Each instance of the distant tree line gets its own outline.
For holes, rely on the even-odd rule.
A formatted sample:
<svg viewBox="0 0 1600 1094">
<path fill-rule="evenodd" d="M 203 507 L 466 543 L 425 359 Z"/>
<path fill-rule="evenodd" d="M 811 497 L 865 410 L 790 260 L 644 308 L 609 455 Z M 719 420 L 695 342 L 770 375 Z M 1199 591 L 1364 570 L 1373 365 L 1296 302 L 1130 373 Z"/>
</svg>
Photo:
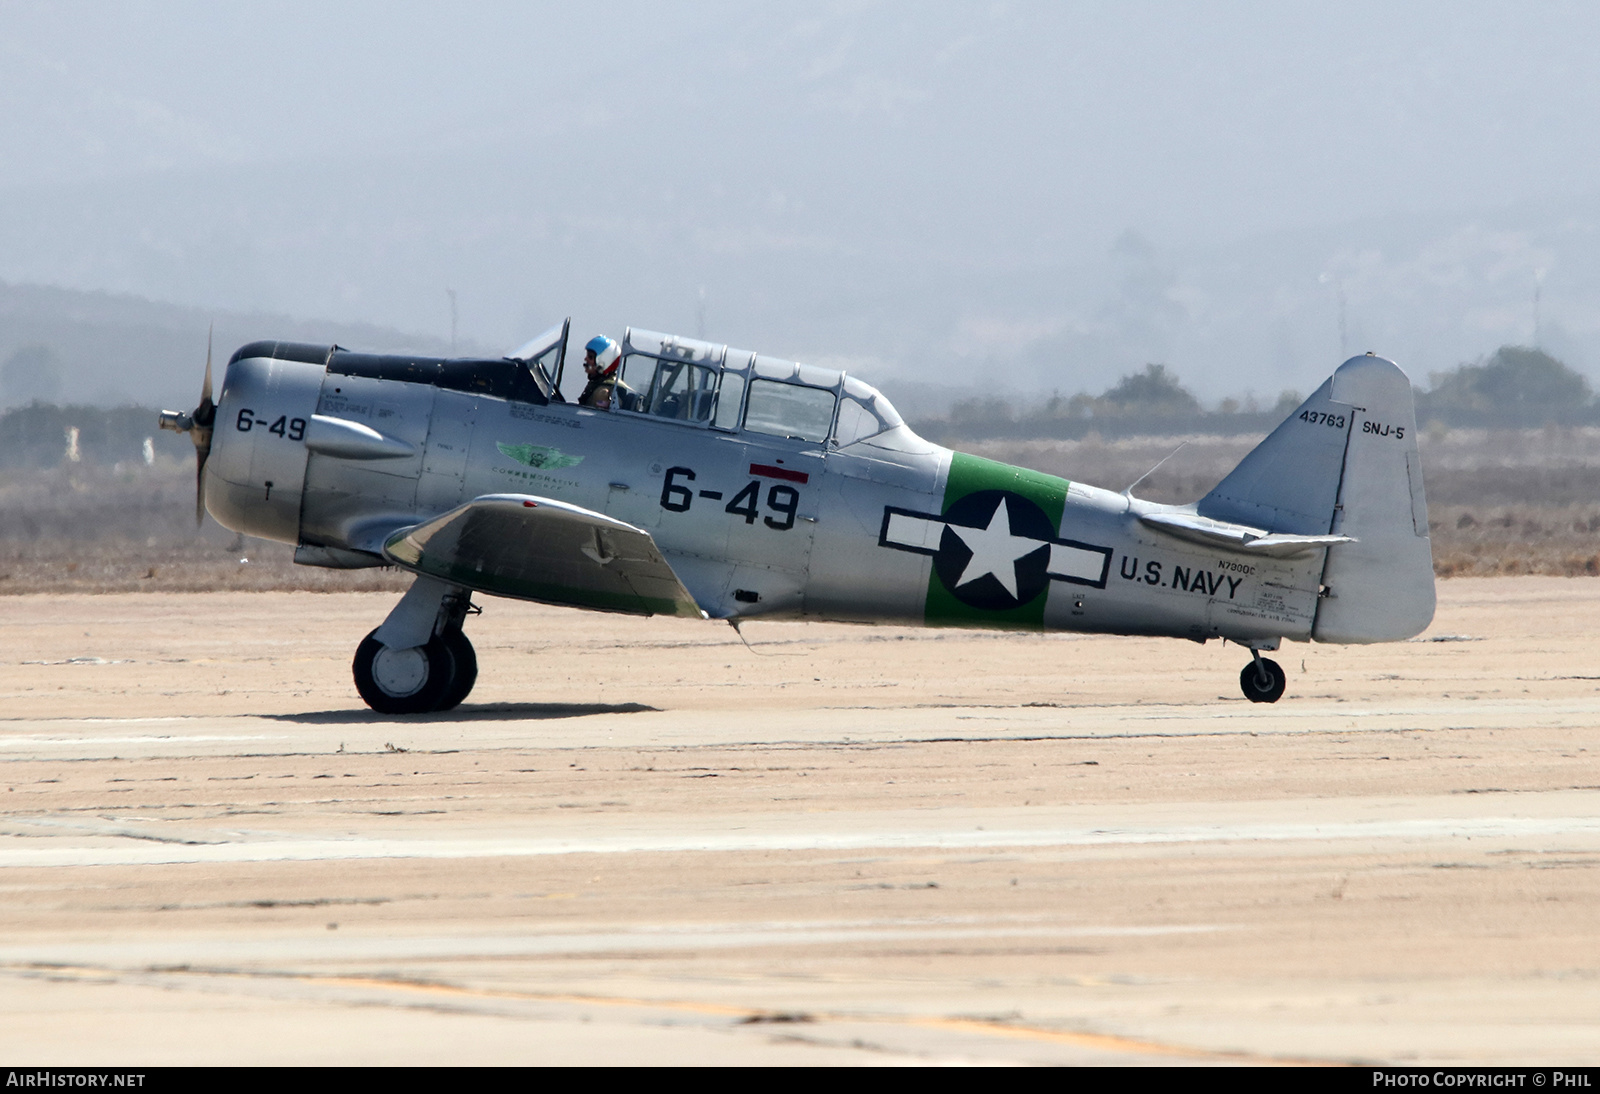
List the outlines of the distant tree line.
<svg viewBox="0 0 1600 1094">
<path fill-rule="evenodd" d="M 1600 421 L 1600 408 L 1586 378 L 1538 348 L 1507 345 L 1480 363 L 1462 365 L 1450 372 L 1431 374 L 1429 391 L 1416 391 L 1418 423 L 1437 421 L 1449 426 L 1534 427 L 1549 424 L 1588 424 Z"/>
<path fill-rule="evenodd" d="M 1285 390 L 1271 405 L 1263 406 L 1252 397 L 1225 400 L 1215 409 L 1207 410 L 1164 364 L 1149 364 L 1141 371 L 1126 375 L 1099 396 L 1082 393 L 1066 396 L 1058 391 L 1031 406 L 1018 408 L 998 397 L 973 398 L 955 403 L 947 418 L 918 421 L 913 426 L 931 440 L 960 440 L 1044 438 L 1075 439 L 1093 432 L 1109 437 L 1142 434 L 1263 432 L 1270 429 L 1303 400 L 1299 393 Z"/>
<path fill-rule="evenodd" d="M 93 466 L 110 466 L 120 462 L 145 461 L 149 441 L 148 455 L 192 459 L 193 446 L 187 437 L 157 430 L 157 411 L 140 407 L 102 408 L 36 402 L 0 413 L 0 470 L 47 469 L 78 461 Z"/>
<path fill-rule="evenodd" d="M 1207 410 L 1164 364 L 1149 364 L 1142 370 L 1125 376 L 1100 395 L 1052 393 L 1046 400 L 1019 408 L 998 397 L 973 398 L 956 403 L 946 418 L 921 420 L 913 426 L 930 439 L 942 441 L 1033 438 L 1078 439 L 1092 432 L 1108 437 L 1184 433 L 1231 434 L 1269 431 L 1303 401 L 1301 393 L 1286 390 L 1268 407 L 1251 397 L 1226 399 Z M 1512 428 L 1600 423 L 1600 405 L 1585 378 L 1539 349 L 1507 345 L 1484 360 L 1431 376 L 1429 389 L 1415 388 L 1418 424 L 1437 422 L 1450 427 Z"/>
</svg>

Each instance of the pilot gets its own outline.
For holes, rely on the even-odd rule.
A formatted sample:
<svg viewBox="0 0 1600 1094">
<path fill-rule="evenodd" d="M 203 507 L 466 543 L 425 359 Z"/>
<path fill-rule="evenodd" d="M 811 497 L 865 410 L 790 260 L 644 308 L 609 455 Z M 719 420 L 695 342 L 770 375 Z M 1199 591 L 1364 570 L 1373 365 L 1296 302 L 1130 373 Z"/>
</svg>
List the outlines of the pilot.
<svg viewBox="0 0 1600 1094">
<path fill-rule="evenodd" d="M 578 401 L 580 405 L 610 410 L 618 381 L 618 370 L 620 358 L 620 348 L 614 340 L 602 335 L 597 335 L 586 344 L 586 353 L 583 365 L 589 380 Z"/>
</svg>

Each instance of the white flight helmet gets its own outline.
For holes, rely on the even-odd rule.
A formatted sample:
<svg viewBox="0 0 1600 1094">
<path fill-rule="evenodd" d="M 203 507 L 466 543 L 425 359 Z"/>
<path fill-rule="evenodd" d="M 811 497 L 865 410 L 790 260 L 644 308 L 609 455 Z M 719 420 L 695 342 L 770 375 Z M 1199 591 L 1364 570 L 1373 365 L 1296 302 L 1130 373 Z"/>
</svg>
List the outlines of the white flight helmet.
<svg viewBox="0 0 1600 1094">
<path fill-rule="evenodd" d="M 586 344 L 586 350 L 593 352 L 598 363 L 603 371 L 609 369 L 620 358 L 620 346 L 612 339 L 605 336 L 597 335 Z"/>
</svg>

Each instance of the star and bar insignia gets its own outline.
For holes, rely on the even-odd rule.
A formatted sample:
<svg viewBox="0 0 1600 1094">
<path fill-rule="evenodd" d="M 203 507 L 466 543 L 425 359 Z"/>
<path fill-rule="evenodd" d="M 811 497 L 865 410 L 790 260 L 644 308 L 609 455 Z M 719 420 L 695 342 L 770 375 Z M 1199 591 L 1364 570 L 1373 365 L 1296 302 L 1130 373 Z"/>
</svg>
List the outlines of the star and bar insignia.
<svg viewBox="0 0 1600 1094">
<path fill-rule="evenodd" d="M 1003 610 L 1033 601 L 1053 580 L 1104 589 L 1111 564 L 1112 549 L 1057 537 L 1047 515 L 1035 502 L 1013 491 L 995 489 L 972 492 L 951 505 L 943 515 L 885 506 L 879 546 L 932 556 L 934 569 L 944 586 L 961 602 L 978 609 Z"/>
</svg>

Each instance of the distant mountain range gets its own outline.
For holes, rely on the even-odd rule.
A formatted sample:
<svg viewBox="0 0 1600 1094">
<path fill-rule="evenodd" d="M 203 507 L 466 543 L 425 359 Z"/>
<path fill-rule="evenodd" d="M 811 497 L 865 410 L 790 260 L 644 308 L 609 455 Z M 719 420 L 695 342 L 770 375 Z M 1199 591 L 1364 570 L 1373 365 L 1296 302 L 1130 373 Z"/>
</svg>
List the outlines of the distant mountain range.
<svg viewBox="0 0 1600 1094">
<path fill-rule="evenodd" d="M 764 210 L 743 199 L 718 206 L 696 191 L 621 220 L 605 213 L 639 197 L 619 179 L 606 200 L 558 179 L 541 212 L 500 221 L 480 209 L 411 208 L 395 181 L 358 185 L 348 168 L 329 171 L 315 216 L 293 194 L 293 179 L 269 171 L 240 182 L 237 211 L 191 178 L 160 188 L 83 184 L 63 194 L 18 189 L 0 222 L 0 274 L 128 287 L 170 300 L 216 299 L 236 308 L 216 311 L 115 294 L 0 282 L 0 366 L 23 346 L 46 345 L 60 362 L 62 387 L 44 395 L 56 402 L 193 404 L 212 319 L 219 360 L 245 341 L 266 337 L 326 341 L 375 350 L 449 351 L 447 284 L 457 287 L 477 345 L 462 337 L 460 353 L 496 353 L 571 313 L 579 340 L 632 323 L 847 370 L 882 388 L 909 418 L 940 416 L 959 400 L 987 394 L 1022 402 L 1102 389 L 1151 362 L 1163 363 L 1206 404 L 1249 395 L 1270 406 L 1284 390 L 1312 391 L 1344 358 L 1370 350 L 1398 361 L 1417 384 L 1506 345 L 1537 345 L 1593 381 L 1600 380 L 1600 194 L 1481 210 L 1432 210 L 1347 223 L 1172 243 L 1108 226 L 1104 244 L 1076 249 L 1042 235 L 1035 245 L 900 230 L 874 245 L 863 242 L 868 225 L 826 209 Z M 394 326 L 292 317 L 321 311 L 387 317 Z M 0 406 L 26 402 L 29 392 L 0 390 Z M 140 212 L 124 216 L 115 191 Z M 282 313 L 247 310 L 257 300 Z"/>
<path fill-rule="evenodd" d="M 381 352 L 408 351 L 438 355 L 449 352 L 449 341 L 370 324 L 297 319 L 282 315 L 206 310 L 156 302 L 129 295 L 0 282 L 0 407 L 21 405 L 37 398 L 68 404 L 164 406 L 188 410 L 198 399 L 205 360 L 208 325 L 215 323 L 214 360 L 219 384 L 222 366 L 237 346 L 262 338 L 339 344 Z M 52 376 L 11 375 L 6 366 L 15 360 L 22 374 L 42 369 Z M 462 354 L 491 352 L 473 343 L 458 345 Z"/>
</svg>

